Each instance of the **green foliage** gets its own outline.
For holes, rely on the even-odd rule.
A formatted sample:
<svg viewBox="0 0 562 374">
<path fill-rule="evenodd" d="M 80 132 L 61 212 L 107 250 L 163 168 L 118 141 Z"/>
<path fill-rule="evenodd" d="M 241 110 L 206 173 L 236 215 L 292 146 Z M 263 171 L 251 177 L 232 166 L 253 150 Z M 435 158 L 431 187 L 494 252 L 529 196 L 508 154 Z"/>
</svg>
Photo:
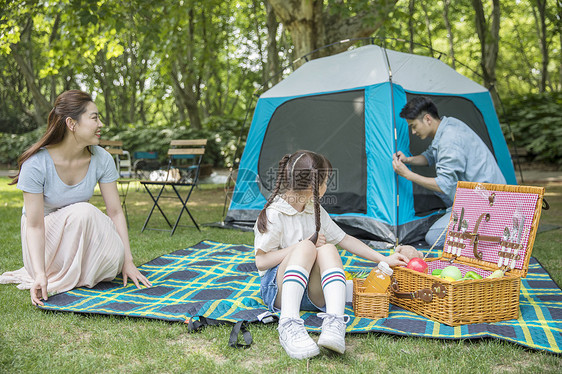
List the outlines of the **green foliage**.
<svg viewBox="0 0 562 374">
<path fill-rule="evenodd" d="M 507 126 L 509 124 L 513 133 L 515 140 L 517 146 L 526 148 L 534 160 L 544 162 L 555 164 L 562 166 L 562 93 L 532 94 L 512 98 L 505 104 L 505 112 L 500 119 L 505 134 L 509 137 Z"/>
<path fill-rule="evenodd" d="M 439 58 L 456 69 L 460 73 L 482 85 L 484 81 L 481 70 L 480 43 L 475 30 L 474 10 L 470 1 L 450 1 L 448 18 L 451 25 L 451 35 L 454 45 L 455 62 L 453 61 L 448 40 L 448 34 L 443 13 L 444 1 L 415 1 L 413 13 L 409 9 L 410 1 L 405 0 L 397 2 L 391 15 L 376 35 L 387 39 L 383 42 L 391 49 L 406 52 L 410 51 L 408 23 L 412 21 L 413 33 L 413 53 Z M 508 92 L 518 95 L 534 92 L 538 92 L 540 79 L 543 73 L 541 69 L 542 57 L 538 38 L 536 1 L 530 0 L 501 1 L 500 40 L 496 72 L 498 92 Z M 560 71 L 562 67 L 560 63 L 560 10 L 555 0 L 546 0 L 547 21 L 546 30 L 550 61 L 547 74 L 547 91 L 560 91 L 562 86 Z M 490 1 L 483 1 L 485 12 L 489 12 Z M 557 24 L 553 19 L 559 19 Z"/>
<path fill-rule="evenodd" d="M 3 16 L 2 18 L 2 22 L 0 22 L 0 35 L 2 35 L 2 38 L 0 38 L 0 53 L 5 54 L 9 54 L 11 50 L 11 45 L 19 42 L 20 38 L 19 27 L 13 19 L 6 19 L 5 21 Z"/>
<path fill-rule="evenodd" d="M 134 152 L 145 151 L 154 151 L 158 152 L 160 162 L 165 162 L 166 158 L 166 154 L 170 141 L 176 139 L 197 139 L 204 138 L 208 140 L 205 154 L 202 163 L 206 164 L 210 164 L 216 167 L 226 167 L 232 165 L 238 137 L 238 133 L 241 125 L 239 121 L 234 119 L 228 119 L 217 117 L 209 117 L 204 124 L 203 128 L 198 130 L 185 125 L 155 126 L 130 126 L 126 128 L 114 128 L 110 129 L 104 134 L 104 138 L 123 141 L 125 149 L 129 151 L 132 156 Z"/>
<path fill-rule="evenodd" d="M 20 154 L 40 138 L 40 136 L 45 132 L 45 127 L 41 127 L 36 130 L 22 134 L 16 134 L 0 133 L 0 164 L 7 165 L 14 167 L 17 165 L 17 160 Z"/>
<path fill-rule="evenodd" d="M 39 106 L 37 101 L 40 96 L 50 103 L 64 90 L 78 88 L 93 94 L 108 126 L 136 123 L 160 126 L 173 124 L 177 126 L 190 121 L 189 126 L 199 128 L 212 116 L 242 117 L 256 82 L 261 82 L 263 54 L 255 51 L 264 49 L 265 34 L 257 38 L 254 29 L 264 29 L 265 20 L 264 11 L 255 14 L 256 19 L 250 20 L 246 13 L 248 6 L 257 4 L 252 0 L 230 2 L 197 0 L 148 2 L 143 0 L 119 1 L 112 0 L 56 2 L 13 0 L 6 6 L 0 3 L 0 26 L 0 65 L 6 68 L 0 70 L 0 118 L 10 118 L 2 124 L 13 127 L 6 132 L 19 133 L 21 112 L 28 116 L 24 120 L 43 123 L 45 105 Z"/>
<path fill-rule="evenodd" d="M 79 88 L 92 93 L 111 135 L 124 138 L 129 149 L 155 148 L 163 152 L 170 138 L 202 136 L 213 140 L 207 161 L 216 165 L 230 164 L 240 125 L 256 88 L 292 60 L 293 49 L 286 26 L 268 29 L 266 1 L 247 0 L 225 1 L 214 0 L 152 1 L 138 0 L 56 1 L 0 0 L 0 132 L 20 134 L 44 124 L 49 105 L 63 90 Z M 449 33 L 443 12 L 445 1 L 428 2 L 388 0 L 395 8 L 374 36 L 374 43 L 399 51 L 438 57 L 471 79 L 483 84 L 481 74 L 480 43 L 475 31 L 472 2 L 450 1 L 448 17 L 455 56 L 453 61 L 448 38 Z M 502 2 L 501 40 L 496 74 L 498 91 L 521 95 L 537 91 L 543 74 L 547 76 L 546 91 L 560 91 L 560 35 L 557 0 L 547 0 L 546 31 L 550 61 L 546 72 L 542 72 L 542 57 L 537 34 L 536 1 Z M 559 156 L 555 148 L 558 131 L 546 123 L 541 129 L 541 137 L 533 140 L 522 127 L 517 139 L 539 158 L 549 162 Z M 322 3 L 332 17 L 350 18 L 360 13 L 369 12 L 376 2 L 365 0 L 342 1 L 330 0 Z M 0 139 L 1 161 L 14 160 L 33 134 L 24 140 L 4 134 Z M 279 60 L 278 66 L 269 66 L 268 53 L 276 53 Z M 554 140 L 545 143 L 542 137 L 553 136 Z M 327 44 L 337 40 L 323 40 Z M 415 45 L 410 46 L 410 35 Z"/>
<path fill-rule="evenodd" d="M 158 152 L 160 162 L 164 164 L 170 141 L 176 139 L 207 139 L 208 141 L 202 164 L 212 164 L 215 167 L 228 167 L 232 166 L 241 124 L 239 120 L 219 117 L 208 117 L 204 123 L 202 129 L 194 129 L 184 124 L 153 126 L 133 126 L 108 128 L 102 136 L 107 139 L 123 141 L 125 150 L 129 151 L 132 157 L 134 152 L 145 151 L 153 151 Z M 18 158 L 21 153 L 40 138 L 45 130 L 45 126 L 36 130 L 22 134 L 16 134 L 0 133 L 0 164 L 15 166 Z"/>
<path fill-rule="evenodd" d="M 31 118 L 23 113 L 19 113 L 11 108 L 8 108 L 8 104 L 3 107 L 0 107 L 0 133 L 15 133 L 20 134 L 28 132 L 33 130 L 38 127 L 36 122 Z"/>
</svg>

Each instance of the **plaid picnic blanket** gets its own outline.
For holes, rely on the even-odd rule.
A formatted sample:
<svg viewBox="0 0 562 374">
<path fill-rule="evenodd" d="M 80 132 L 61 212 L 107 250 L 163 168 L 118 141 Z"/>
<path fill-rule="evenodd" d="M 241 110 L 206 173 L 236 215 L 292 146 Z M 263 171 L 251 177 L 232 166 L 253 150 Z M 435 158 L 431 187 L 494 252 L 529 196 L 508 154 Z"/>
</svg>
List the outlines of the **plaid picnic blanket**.
<svg viewBox="0 0 562 374">
<path fill-rule="evenodd" d="M 152 281 L 153 287 L 138 289 L 131 283 L 126 287 L 122 287 L 122 280 L 117 278 L 112 282 L 99 283 L 95 288 L 79 288 L 50 297 L 41 309 L 84 313 L 94 313 L 187 322 L 192 316 L 231 322 L 242 321 L 256 322 L 258 315 L 266 311 L 259 293 L 259 277 L 253 259 L 253 246 L 237 245 L 208 241 L 202 241 L 194 246 L 159 257 L 138 268 Z M 519 319 L 487 324 L 475 324 L 452 327 L 431 320 L 398 307 L 391 305 L 388 318 L 376 320 L 354 317 L 350 303 L 345 312 L 352 317 L 347 328 L 348 333 L 378 332 L 399 335 L 446 339 L 498 338 L 531 348 L 561 354 L 562 350 L 562 291 L 537 261 L 532 257 L 527 278 L 522 279 L 520 298 L 521 315 Z M 369 269 L 374 265 L 343 251 L 342 256 L 345 270 L 353 272 Z M 309 331 L 320 332 L 321 321 L 314 312 L 301 314 Z"/>
</svg>

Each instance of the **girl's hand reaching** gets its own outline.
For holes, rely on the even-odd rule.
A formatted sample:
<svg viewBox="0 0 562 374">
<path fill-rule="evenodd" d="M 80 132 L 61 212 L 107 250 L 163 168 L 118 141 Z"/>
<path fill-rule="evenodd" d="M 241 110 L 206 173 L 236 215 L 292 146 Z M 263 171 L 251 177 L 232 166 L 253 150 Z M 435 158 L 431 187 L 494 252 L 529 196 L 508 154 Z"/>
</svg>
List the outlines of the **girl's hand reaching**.
<svg viewBox="0 0 562 374">
<path fill-rule="evenodd" d="M 395 253 L 391 255 L 386 257 L 384 261 L 388 263 L 391 267 L 400 266 L 405 266 L 408 264 L 408 260 L 409 261 L 407 257 L 400 253 Z"/>
</svg>

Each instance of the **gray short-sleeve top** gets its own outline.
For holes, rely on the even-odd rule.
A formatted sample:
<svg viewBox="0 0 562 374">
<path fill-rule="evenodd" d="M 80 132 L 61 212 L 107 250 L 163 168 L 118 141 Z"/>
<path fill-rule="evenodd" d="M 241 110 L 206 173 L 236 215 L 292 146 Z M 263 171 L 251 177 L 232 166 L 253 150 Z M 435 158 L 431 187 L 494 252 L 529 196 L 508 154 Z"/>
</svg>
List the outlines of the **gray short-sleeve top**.
<svg viewBox="0 0 562 374">
<path fill-rule="evenodd" d="M 98 146 L 91 146 L 92 155 L 86 176 L 81 181 L 74 185 L 67 185 L 60 179 L 57 173 L 54 162 L 47 149 L 43 147 L 35 154 L 23 163 L 18 179 L 17 188 L 25 192 L 32 193 L 42 193 L 44 196 L 44 214 L 46 215 L 68 205 L 80 202 L 87 202 L 92 197 L 96 183 L 110 183 L 116 181 L 119 176 L 112 156 L 105 150 Z M 25 207 L 22 212 L 25 214 Z"/>
</svg>

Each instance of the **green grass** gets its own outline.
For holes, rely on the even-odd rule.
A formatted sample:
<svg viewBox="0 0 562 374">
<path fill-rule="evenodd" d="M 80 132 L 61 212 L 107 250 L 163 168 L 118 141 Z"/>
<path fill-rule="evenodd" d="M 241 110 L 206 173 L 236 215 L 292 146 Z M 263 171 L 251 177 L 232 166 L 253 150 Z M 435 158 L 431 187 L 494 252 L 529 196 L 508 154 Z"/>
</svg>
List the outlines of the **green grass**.
<svg viewBox="0 0 562 374">
<path fill-rule="evenodd" d="M 347 335 L 348 351 L 343 355 L 324 353 L 310 360 L 300 361 L 290 359 L 279 345 L 276 326 L 252 324 L 250 328 L 255 342 L 250 349 L 240 350 L 228 347 L 229 327 L 210 327 L 199 333 L 190 334 L 183 323 L 171 323 L 155 320 L 47 312 L 39 310 L 31 305 L 28 291 L 20 291 L 13 285 L 0 285 L 0 373 L 188 373 L 275 373 L 279 372 L 348 373 L 413 373 L 553 373 L 562 371 L 562 358 L 548 353 L 528 350 L 520 346 L 498 340 L 486 339 L 471 341 L 449 341 L 387 335 L 374 333 Z M 233 243 L 253 244 L 253 233 L 205 227 L 199 232 L 194 228 L 180 228 L 172 238 L 166 232 L 146 231 L 141 234 L 140 230 L 150 206 L 150 200 L 147 194 L 132 186 L 127 200 L 130 222 L 130 238 L 135 262 L 139 265 L 163 254 L 188 247 L 204 239 Z M 8 178 L 0 178 L 0 272 L 22 267 L 20 231 L 20 219 L 22 203 L 21 191 L 7 184 Z M 199 223 L 221 221 L 225 193 L 222 188 L 205 184 L 193 193 L 190 208 Z M 558 283 L 562 285 L 562 261 L 559 250 L 562 246 L 561 229 L 538 234 L 533 253 Z M 541 222 L 562 225 L 562 185 L 547 185 L 547 197 L 552 209 L 543 212 Z M 102 198 L 96 197 L 91 201 L 102 208 Z M 154 226 L 164 227 L 164 220 L 154 220 Z"/>
</svg>

